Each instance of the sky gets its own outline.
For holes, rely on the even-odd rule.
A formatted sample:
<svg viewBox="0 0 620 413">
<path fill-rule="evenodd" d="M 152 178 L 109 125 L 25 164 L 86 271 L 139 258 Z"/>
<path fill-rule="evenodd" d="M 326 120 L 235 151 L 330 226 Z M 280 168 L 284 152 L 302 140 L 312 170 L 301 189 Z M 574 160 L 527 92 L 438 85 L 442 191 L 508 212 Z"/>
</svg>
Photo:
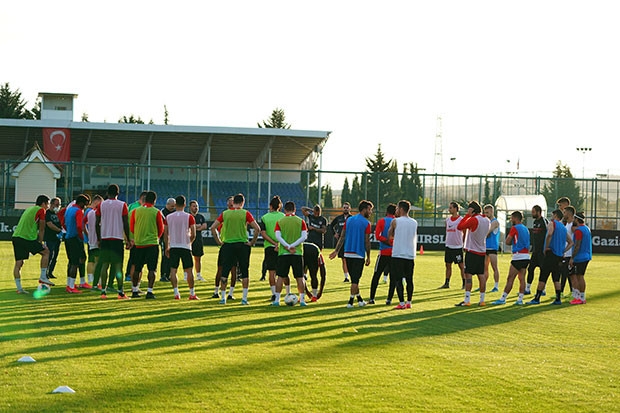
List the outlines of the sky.
<svg viewBox="0 0 620 413">
<path fill-rule="evenodd" d="M 575 176 L 620 175 L 617 152 L 620 129 L 620 61 L 618 51 L 620 2 L 614 1 L 363 1 L 115 1 L 34 1 L 5 3 L 0 10 L 0 81 L 20 91 L 31 107 L 39 92 L 78 93 L 73 116 L 77 122 L 84 112 L 92 122 L 117 122 L 121 116 L 131 114 L 162 124 L 166 105 L 172 125 L 255 127 L 257 122 L 268 119 L 273 109 L 282 108 L 293 129 L 332 131 L 323 156 L 324 171 L 364 171 L 366 158 L 374 155 L 379 144 L 388 159 L 416 163 L 427 172 L 458 174 L 487 174 L 511 172 L 549 176 L 559 160 L 568 165 Z M 437 151 L 438 116 L 441 120 L 441 151 Z M 593 148 L 584 155 L 577 147 Z"/>
</svg>

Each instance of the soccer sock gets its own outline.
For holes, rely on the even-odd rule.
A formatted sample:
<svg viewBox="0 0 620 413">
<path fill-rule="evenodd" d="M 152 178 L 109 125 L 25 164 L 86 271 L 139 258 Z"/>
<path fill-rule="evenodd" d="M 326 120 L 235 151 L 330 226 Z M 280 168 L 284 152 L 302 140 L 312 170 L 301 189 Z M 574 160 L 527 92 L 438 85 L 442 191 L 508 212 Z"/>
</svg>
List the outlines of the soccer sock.
<svg viewBox="0 0 620 413">
<path fill-rule="evenodd" d="M 543 292 L 543 290 L 537 290 L 534 300 L 540 300 L 540 298 Z"/>
<path fill-rule="evenodd" d="M 561 300 L 562 290 L 556 290 L 556 300 Z"/>
<path fill-rule="evenodd" d="M 15 281 L 16 286 L 18 290 L 22 290 L 21 279 L 22 278 L 16 278 Z"/>
<path fill-rule="evenodd" d="M 219 295 L 220 289 L 220 288 L 218 285 L 216 288 L 215 286 L 214 293 L 214 294 Z"/>
<path fill-rule="evenodd" d="M 173 291 L 175 295 L 179 294 L 179 292 L 178 287 L 174 288 L 173 287 Z"/>
<path fill-rule="evenodd" d="M 358 294 L 357 296 L 357 300 L 358 302 L 362 302 L 363 301 L 363 297 L 362 299 L 361 295 Z"/>
<path fill-rule="evenodd" d="M 276 294 L 276 287 L 275 285 L 270 287 L 272 295 Z"/>
<path fill-rule="evenodd" d="M 347 279 L 349 278 L 349 273 L 347 272 L 344 273 L 344 278 Z"/>
<path fill-rule="evenodd" d="M 524 294 L 523 293 L 519 293 L 518 295 L 518 299 L 517 302 L 522 302 L 523 298 L 524 298 Z"/>
<path fill-rule="evenodd" d="M 348 304 L 352 305 L 354 301 L 355 296 L 354 295 L 350 295 L 350 298 Z"/>
<path fill-rule="evenodd" d="M 531 287 L 531 283 L 526 283 L 526 288 L 524 288 L 528 291 L 530 291 Z"/>
<path fill-rule="evenodd" d="M 300 300 L 301 302 L 305 302 L 305 293 L 301 293 L 300 296 Z"/>
<path fill-rule="evenodd" d="M 313 297 L 317 297 L 318 293 L 318 289 L 313 289 L 312 292 Z"/>
<path fill-rule="evenodd" d="M 196 277 L 197 279 L 201 278 L 201 274 L 199 271 L 197 274 L 196 272 Z"/>
<path fill-rule="evenodd" d="M 190 288 L 189 291 L 190 295 L 193 296 L 195 295 L 195 288 Z"/>
<path fill-rule="evenodd" d="M 504 292 L 503 291 L 501 298 L 502 301 L 505 301 L 508 295 L 508 293 Z"/>
<path fill-rule="evenodd" d="M 75 278 L 67 277 L 67 284 L 71 289 L 75 288 L 75 283 L 76 279 Z"/>
<path fill-rule="evenodd" d="M 444 285 L 449 285 L 450 281 L 450 278 L 445 278 L 445 282 Z"/>
<path fill-rule="evenodd" d="M 586 293 L 584 292 L 580 292 L 580 298 L 584 303 L 586 300 Z"/>
<path fill-rule="evenodd" d="M 495 289 L 499 289 L 499 282 L 495 282 L 494 287 Z"/>
<path fill-rule="evenodd" d="M 290 289 L 290 285 L 286 285 L 285 287 L 286 291 L 286 295 L 289 295 L 291 290 Z"/>
<path fill-rule="evenodd" d="M 233 296 L 233 294 L 235 287 L 231 286 L 229 289 L 228 297 L 229 296 Z"/>
<path fill-rule="evenodd" d="M 47 268 L 41 268 L 40 277 L 42 279 L 46 279 L 47 277 Z"/>
<path fill-rule="evenodd" d="M 575 299 L 580 297 L 580 293 L 578 289 L 577 288 L 573 288 L 572 295 L 573 299 L 574 297 Z"/>
<path fill-rule="evenodd" d="M 138 292 L 139 290 L 139 286 L 133 286 L 132 284 L 132 292 Z"/>
<path fill-rule="evenodd" d="M 147 288 L 147 292 L 149 293 L 153 293 L 153 288 Z"/>
<path fill-rule="evenodd" d="M 480 294 L 480 302 L 484 302 L 485 300 L 485 294 L 486 293 L 482 292 Z"/>
<path fill-rule="evenodd" d="M 243 288 L 242 291 L 242 300 L 247 301 L 248 295 L 248 293 L 249 289 L 247 288 Z"/>
<path fill-rule="evenodd" d="M 470 301 L 471 296 L 471 292 L 470 291 L 466 291 L 465 294 L 464 302 L 467 303 L 471 302 Z"/>
<path fill-rule="evenodd" d="M 87 275 L 88 281 L 91 285 L 93 283 L 94 279 L 94 275 L 91 273 Z"/>
<path fill-rule="evenodd" d="M 275 299 L 274 302 L 278 302 L 279 304 L 281 293 L 277 293 L 276 291 L 275 295 Z"/>
</svg>

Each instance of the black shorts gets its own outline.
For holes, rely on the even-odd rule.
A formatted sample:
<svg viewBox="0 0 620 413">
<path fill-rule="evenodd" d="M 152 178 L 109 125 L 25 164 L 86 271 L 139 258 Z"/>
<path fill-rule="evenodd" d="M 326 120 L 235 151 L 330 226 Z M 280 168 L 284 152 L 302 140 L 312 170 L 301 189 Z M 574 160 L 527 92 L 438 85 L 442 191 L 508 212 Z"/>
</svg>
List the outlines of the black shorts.
<svg viewBox="0 0 620 413">
<path fill-rule="evenodd" d="M 546 283 L 550 274 L 551 274 L 553 282 L 560 282 L 560 265 L 563 257 L 557 256 L 550 251 L 548 251 L 545 255 L 544 261 L 541 270 L 539 277 L 540 282 Z"/>
<path fill-rule="evenodd" d="M 293 254 L 286 254 L 284 255 L 280 255 L 278 256 L 276 273 L 278 277 L 285 278 L 289 278 L 289 270 L 292 269 L 293 277 L 297 279 L 303 277 L 303 258 L 301 255 Z"/>
<path fill-rule="evenodd" d="M 194 240 L 194 241 L 191 245 L 191 255 L 195 257 L 202 257 L 204 254 L 204 249 L 203 242 L 200 240 Z M 203 235 L 199 234 L 196 234 L 197 237 Z"/>
<path fill-rule="evenodd" d="M 528 259 L 523 259 L 521 260 L 512 260 L 511 263 L 512 266 L 519 271 L 528 267 L 530 263 L 530 260 Z"/>
<path fill-rule="evenodd" d="M 98 260 L 97 259 L 99 256 L 100 249 L 98 248 L 92 248 L 94 249 L 89 249 L 88 256 L 88 262 L 90 263 L 94 263 Z"/>
<path fill-rule="evenodd" d="M 362 275 L 365 262 L 364 258 L 357 258 L 345 257 L 346 262 L 348 271 L 351 278 L 351 284 L 359 284 Z"/>
<path fill-rule="evenodd" d="M 589 261 L 585 261 L 587 262 L 576 263 L 575 262 L 573 267 L 574 269 L 574 274 L 578 275 L 583 276 L 585 275 L 586 271 Z"/>
<path fill-rule="evenodd" d="M 75 266 L 79 265 L 85 261 L 86 257 L 83 241 L 76 237 L 72 238 L 65 239 L 65 248 L 67 253 L 69 264 Z"/>
<path fill-rule="evenodd" d="M 485 256 L 476 254 L 468 251 L 465 255 L 465 268 L 464 273 L 472 275 L 480 275 L 484 274 L 484 270 Z"/>
<path fill-rule="evenodd" d="M 192 253 L 190 250 L 183 248 L 171 248 L 169 254 L 169 260 L 170 268 L 178 269 L 179 265 L 180 261 L 183 269 L 188 269 L 193 267 L 193 260 Z"/>
<path fill-rule="evenodd" d="M 28 259 L 30 254 L 34 255 L 39 253 L 45 249 L 42 243 L 38 242 L 38 240 L 26 240 L 20 237 L 12 237 L 12 241 L 14 253 L 15 261 L 26 260 Z"/>
<path fill-rule="evenodd" d="M 124 256 L 124 245 L 123 240 L 115 239 L 104 239 L 100 241 L 100 261 L 103 263 L 122 264 Z"/>
<path fill-rule="evenodd" d="M 391 264 L 391 274 L 399 280 L 403 278 L 408 279 L 412 279 L 414 271 L 415 263 L 413 259 L 406 259 L 402 258 L 392 257 Z"/>
<path fill-rule="evenodd" d="M 497 255 L 497 250 L 493 249 L 487 249 L 486 252 L 487 257 L 489 255 Z"/>
<path fill-rule="evenodd" d="M 447 264 L 459 264 L 463 262 L 463 249 L 461 248 L 454 248 L 446 247 L 445 250 L 444 258 L 444 262 Z"/>
<path fill-rule="evenodd" d="M 537 251 L 533 252 L 532 253 L 529 267 L 533 270 L 535 267 L 541 268 L 544 261 L 545 256 L 543 252 L 535 252 Z"/>
<path fill-rule="evenodd" d="M 271 246 L 264 248 L 264 263 L 266 271 L 277 271 L 278 254 L 278 250 Z"/>
<path fill-rule="evenodd" d="M 218 251 L 217 266 L 220 267 L 223 265 L 223 254 L 222 245 Z"/>
<path fill-rule="evenodd" d="M 226 278 L 233 267 L 237 267 L 238 275 L 237 279 L 243 279 L 249 277 L 249 263 L 251 251 L 251 247 L 244 242 L 238 242 L 236 243 L 224 243 L 220 249 L 222 268 L 222 273 L 221 277 Z"/>
<path fill-rule="evenodd" d="M 136 247 L 135 260 L 134 264 L 135 266 L 135 273 L 140 273 L 144 265 L 146 265 L 149 271 L 156 271 L 159 257 L 159 245 L 154 245 L 139 248 L 141 247 Z"/>
</svg>

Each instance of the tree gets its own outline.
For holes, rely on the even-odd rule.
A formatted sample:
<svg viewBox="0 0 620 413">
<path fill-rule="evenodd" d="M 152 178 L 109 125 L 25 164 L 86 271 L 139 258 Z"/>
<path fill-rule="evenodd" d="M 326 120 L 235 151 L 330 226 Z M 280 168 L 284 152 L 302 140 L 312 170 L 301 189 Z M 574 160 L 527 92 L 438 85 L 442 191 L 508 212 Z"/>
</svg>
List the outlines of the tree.
<svg viewBox="0 0 620 413">
<path fill-rule="evenodd" d="M 168 125 L 169 121 L 169 113 L 166 105 L 164 105 L 164 125 Z"/>
<path fill-rule="evenodd" d="M 418 203 L 423 193 L 422 186 L 419 175 L 419 169 L 417 163 L 411 162 L 403 165 L 403 173 L 401 177 L 401 191 L 403 198 L 409 200 L 413 204 Z"/>
<path fill-rule="evenodd" d="M 21 93 L 18 88 L 14 91 L 11 91 L 9 83 L 8 82 L 1 86 L 0 87 L 0 118 L 21 119 L 35 119 L 33 113 L 25 108 L 28 103 L 22 98 Z M 39 119 L 40 117 L 40 109 L 39 111 Z"/>
<path fill-rule="evenodd" d="M 485 176 L 484 188 L 484 192 L 483 203 L 484 205 L 493 203 L 491 199 L 491 194 L 490 183 L 487 176 L 486 178 Z"/>
<path fill-rule="evenodd" d="M 86 112 L 84 112 L 81 117 L 81 121 L 84 122 L 89 122 L 88 115 Z"/>
<path fill-rule="evenodd" d="M 351 191 L 348 179 L 349 178 L 345 177 L 341 195 L 341 199 L 342 203 L 347 202 L 351 202 Z"/>
<path fill-rule="evenodd" d="M 144 122 L 141 118 L 140 116 L 136 117 L 132 114 L 128 117 L 126 116 L 122 116 L 118 121 L 118 123 L 135 124 L 144 124 Z"/>
<path fill-rule="evenodd" d="M 356 175 L 352 183 L 352 186 L 350 198 L 351 198 L 349 202 L 353 206 L 351 207 L 356 207 L 363 198 L 363 192 L 360 184 L 360 180 L 358 176 Z"/>
<path fill-rule="evenodd" d="M 541 192 L 545 197 L 548 206 L 555 206 L 557 199 L 564 196 L 569 198 L 573 206 L 579 211 L 583 210 L 584 206 L 584 200 L 581 194 L 581 190 L 573 176 L 568 165 L 562 164 L 562 162 L 558 161 L 552 177 L 544 186 Z"/>
<path fill-rule="evenodd" d="M 398 180 L 398 168 L 395 160 L 391 159 L 386 159 L 384 154 L 381 149 L 381 144 L 379 144 L 376 152 L 373 158 L 366 158 L 367 171 L 370 172 L 367 176 L 368 193 L 375 195 L 373 200 L 379 204 L 375 206 L 377 210 L 382 210 L 382 207 L 392 202 L 397 202 L 400 197 L 400 186 Z"/>
<path fill-rule="evenodd" d="M 323 207 L 326 208 L 333 208 L 333 196 L 332 189 L 330 185 L 331 184 L 326 184 L 326 185 L 322 187 L 322 191 Z"/>
<path fill-rule="evenodd" d="M 290 129 L 292 125 L 290 125 L 285 122 L 285 118 L 284 109 L 277 108 L 272 111 L 271 117 L 267 121 L 262 121 L 262 125 L 259 121 L 257 124 L 259 128 L 271 128 L 286 129 Z"/>
</svg>

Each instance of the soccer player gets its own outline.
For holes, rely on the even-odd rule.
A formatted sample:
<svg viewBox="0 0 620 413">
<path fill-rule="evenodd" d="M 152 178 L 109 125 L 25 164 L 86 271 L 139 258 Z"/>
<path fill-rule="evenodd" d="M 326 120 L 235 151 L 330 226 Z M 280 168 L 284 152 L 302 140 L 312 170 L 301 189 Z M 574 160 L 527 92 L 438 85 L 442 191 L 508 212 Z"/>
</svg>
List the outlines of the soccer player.
<svg viewBox="0 0 620 413">
<path fill-rule="evenodd" d="M 572 278 L 570 275 L 574 269 L 569 263 L 572 256 L 573 250 L 569 248 L 563 255 L 560 265 L 560 273 L 561 277 L 560 282 L 560 288 L 563 295 L 567 280 L 574 299 L 578 293 L 572 284 Z M 573 237 L 573 229 L 577 226 L 573 224 L 575 220 L 574 216 L 576 212 L 574 207 L 569 205 L 564 208 L 563 213 L 563 222 L 567 230 L 569 236 Z"/>
<path fill-rule="evenodd" d="M 494 215 L 494 209 L 493 205 L 488 204 L 483 207 L 484 214 L 490 221 L 490 227 L 487 235 L 486 242 L 485 277 L 487 281 L 489 278 L 489 263 L 493 269 L 494 283 L 494 288 L 489 292 L 495 292 L 499 291 L 499 282 L 500 276 L 498 266 L 498 259 L 497 255 L 499 248 L 500 235 L 499 222 Z"/>
<path fill-rule="evenodd" d="M 46 195 L 39 195 L 36 200 L 35 205 L 28 208 L 24 211 L 12 236 L 12 240 L 15 262 L 13 273 L 18 294 L 28 294 L 28 292 L 22 288 L 21 281 L 21 268 L 23 267 L 24 261 L 28 259 L 30 254 L 41 254 L 40 266 L 41 270 L 39 281 L 41 285 L 54 286 L 47 276 L 47 269 L 49 257 L 49 250 L 43 243 L 46 221 L 46 210 L 48 209 L 50 198 Z"/>
<path fill-rule="evenodd" d="M 169 261 L 168 257 L 164 253 L 164 244 L 163 239 L 159 239 L 159 243 L 161 247 L 162 257 L 161 256 L 160 277 L 160 281 L 166 282 L 170 282 L 170 268 Z M 161 213 L 164 219 L 165 219 L 167 215 L 175 211 L 175 207 L 176 203 L 175 198 L 168 198 L 165 207 L 161 209 Z"/>
<path fill-rule="evenodd" d="M 531 294 L 531 285 L 534 279 L 534 271 L 537 266 L 541 271 L 544 260 L 544 250 L 547 227 L 550 223 L 546 218 L 542 216 L 542 208 L 538 205 L 533 205 L 531 212 L 532 218 L 534 219 L 531 234 L 531 251 L 532 253 L 530 263 L 527 272 L 527 280 L 524 294 L 527 295 Z"/>
<path fill-rule="evenodd" d="M 181 297 L 178 288 L 177 269 L 178 271 L 180 261 L 185 274 L 189 289 L 189 300 L 196 300 L 200 299 L 195 295 L 193 270 L 192 247 L 192 243 L 196 236 L 196 222 L 193 215 L 184 211 L 186 200 L 184 196 L 180 195 L 175 198 L 175 205 L 176 211 L 168 215 L 165 220 L 164 229 L 165 254 L 168 256 L 170 264 L 170 278 L 174 293 L 174 299 L 179 301 Z"/>
<path fill-rule="evenodd" d="M 493 302 L 494 305 L 502 305 L 506 303 L 506 299 L 512 288 L 516 277 L 518 276 L 519 282 L 519 291 L 518 298 L 515 305 L 523 305 L 523 300 L 525 288 L 525 273 L 530 261 L 529 256 L 530 234 L 528 229 L 522 224 L 523 214 L 519 211 L 514 211 L 511 215 L 511 220 L 512 226 L 506 240 L 506 245 L 512 245 L 512 258 L 504 291 L 500 299 Z"/>
<path fill-rule="evenodd" d="M 217 267 L 215 278 L 215 289 L 213 294 L 210 298 L 220 298 L 219 292 L 220 288 L 223 263 L 223 257 L 221 247 L 218 252 Z M 234 300 L 233 292 L 236 284 L 237 274 L 237 264 L 231 270 L 231 280 L 229 294 L 227 301 Z M 227 197 L 227 210 L 234 210 L 234 196 Z M 217 230 L 222 241 L 225 242 L 225 234 L 223 231 L 221 223 Z"/>
<path fill-rule="evenodd" d="M 245 201 L 243 194 L 236 194 L 233 199 L 233 209 L 224 211 L 220 215 L 214 222 L 211 227 L 212 234 L 217 244 L 222 247 L 222 261 L 223 261 L 220 287 L 222 294 L 220 304 L 226 304 L 227 300 L 226 295 L 226 287 L 228 277 L 232 268 L 238 264 L 240 274 L 238 278 L 242 280 L 243 294 L 241 305 L 249 305 L 248 299 L 249 283 L 249 267 L 251 247 L 255 245 L 257 239 L 260 232 L 260 228 L 251 213 L 243 208 Z M 253 228 L 253 236 L 252 240 L 248 242 L 247 224 Z M 225 235 L 224 240 L 220 239 L 218 229 L 221 223 L 222 231 Z"/>
<path fill-rule="evenodd" d="M 540 304 L 540 298 L 550 274 L 555 286 L 556 297 L 552 304 L 561 306 L 560 274 L 560 263 L 564 253 L 573 246 L 573 242 L 565 227 L 561 222 L 563 215 L 562 211 L 558 209 L 552 212 L 553 219 L 547 227 L 547 233 L 545 241 L 545 255 L 539 278 L 537 292 L 533 300 L 530 301 L 526 304 Z"/>
<path fill-rule="evenodd" d="M 265 214 L 261 217 L 261 235 L 264 241 L 264 257 L 263 261 L 265 268 L 268 272 L 269 276 L 269 281 L 271 292 L 271 299 L 272 303 L 276 297 L 276 274 L 279 249 L 275 234 L 276 223 L 286 215 L 281 212 L 282 203 L 280 197 L 276 195 L 271 200 L 269 206 L 269 212 Z M 287 294 L 290 293 L 290 285 L 287 285 Z"/>
<path fill-rule="evenodd" d="M 392 221 L 395 217 L 396 209 L 396 204 L 389 204 L 386 209 L 386 216 L 378 220 L 375 230 L 375 237 L 379 242 L 379 255 L 376 262 L 372 279 L 368 304 L 375 304 L 376 291 L 381 277 L 385 270 L 389 271 L 392 253 L 392 247 L 391 242 L 388 237 L 388 232 Z M 392 283 L 390 283 L 388 294 L 387 302 L 391 302 L 394 292 Z"/>
<path fill-rule="evenodd" d="M 319 247 L 312 243 L 304 242 L 303 245 L 303 254 L 304 270 L 308 272 L 311 282 L 312 293 L 310 293 L 306 286 L 306 292 L 311 298 L 311 302 L 316 302 L 322 296 L 326 279 L 326 272 L 325 263 Z M 319 288 L 319 281 L 317 275 L 320 269 L 321 279 Z"/>
<path fill-rule="evenodd" d="M 99 255 L 99 244 L 96 229 L 96 210 L 104 199 L 99 195 L 95 195 L 92 199 L 91 205 L 86 211 L 84 219 L 84 230 L 88 237 L 88 242 L 89 248 L 87 269 L 88 283 L 92 286 L 94 282 L 94 270 L 95 270 Z"/>
<path fill-rule="evenodd" d="M 305 221 L 295 215 L 296 208 L 294 202 L 289 201 L 284 204 L 285 216 L 276 222 L 275 231 L 275 236 L 279 244 L 277 267 L 277 278 L 275 298 L 271 305 L 276 306 L 280 306 L 280 297 L 283 285 L 286 279 L 289 279 L 289 270 L 292 270 L 293 275 L 297 282 L 298 292 L 300 295 L 300 306 L 307 306 L 305 299 L 305 284 L 303 268 L 303 241 L 305 241 L 308 235 L 308 230 Z"/>
<path fill-rule="evenodd" d="M 107 299 L 106 289 L 108 284 L 113 285 L 114 278 L 116 278 L 119 292 L 123 290 L 123 260 L 124 254 L 123 241 L 127 240 L 126 248 L 130 249 L 134 242 L 130 238 L 127 203 L 117 199 L 120 190 L 117 184 L 110 184 L 107 189 L 107 199 L 100 203 L 99 208 L 96 209 L 96 221 L 95 228 L 99 244 L 100 254 L 98 262 L 95 268 L 93 284 L 97 285 L 101 276 L 101 299 Z M 125 299 L 127 296 L 118 294 L 118 299 Z"/>
<path fill-rule="evenodd" d="M 49 261 L 47 271 L 47 277 L 50 279 L 56 278 L 53 273 L 55 268 L 60 248 L 62 229 L 62 225 L 58 216 L 58 213 L 61 207 L 61 200 L 57 196 L 51 199 L 49 208 L 46 212 L 45 223 L 44 240 L 45 244 L 49 251 Z"/>
<path fill-rule="evenodd" d="M 317 204 L 314 208 L 302 207 L 302 212 L 306 218 L 306 222 L 308 229 L 308 241 L 318 246 L 322 250 L 324 247 L 324 235 L 327 230 L 327 219 L 321 215 L 321 206 Z"/>
<path fill-rule="evenodd" d="M 571 305 L 586 304 L 586 286 L 585 275 L 588 264 L 592 259 L 592 238 L 590 229 L 585 223 L 585 215 L 582 211 L 575 215 L 575 224 L 573 236 L 574 240 L 574 244 L 573 255 L 570 261 L 570 265 L 574 266 L 573 285 L 578 290 L 579 296 L 574 298 L 570 303 Z"/>
<path fill-rule="evenodd" d="M 201 274 L 201 267 L 202 269 L 201 261 L 204 251 L 202 232 L 207 229 L 206 221 L 203 215 L 199 213 L 199 205 L 197 200 L 191 200 L 189 204 L 189 210 L 195 221 L 195 226 L 196 236 L 191 245 L 195 271 L 197 281 L 205 281 Z M 187 281 L 187 274 L 183 274 L 186 281 Z"/>
<path fill-rule="evenodd" d="M 139 298 L 139 280 L 138 275 L 142 270 L 143 266 L 146 265 L 148 272 L 148 286 L 146 299 L 155 299 L 156 297 L 153 292 L 159 255 L 159 248 L 158 241 L 162 238 L 164 231 L 164 219 L 161 211 L 154 206 L 157 198 L 155 191 L 148 191 L 145 200 L 145 204 L 141 207 L 134 210 L 131 216 L 130 223 L 130 230 L 133 234 L 136 248 L 135 261 L 135 269 L 132 282 L 132 298 Z"/>
<path fill-rule="evenodd" d="M 359 213 L 346 220 L 342 228 L 335 250 L 330 254 L 329 258 L 332 259 L 339 255 L 341 250 L 344 249 L 344 259 L 351 278 L 350 297 L 346 308 L 352 308 L 354 300 L 357 296 L 358 304 L 361 307 L 367 305 L 359 293 L 359 284 L 363 271 L 363 267 L 370 265 L 370 242 L 371 226 L 369 220 L 374 206 L 370 201 L 361 200 L 358 207 Z M 367 257 L 364 261 L 364 255 Z"/>
<path fill-rule="evenodd" d="M 480 288 L 480 297 L 479 306 L 485 306 L 486 280 L 484 273 L 484 266 L 486 254 L 486 240 L 490 227 L 490 221 L 486 216 L 481 215 L 482 209 L 480 205 L 477 201 L 473 201 L 468 204 L 468 210 L 462 221 L 457 225 L 457 229 L 466 233 L 464 249 L 466 254 L 465 257 L 465 295 L 464 300 L 455 306 L 470 306 L 472 283 L 472 279 L 473 275 L 477 275 L 479 280 Z"/>
<path fill-rule="evenodd" d="M 452 274 L 452 264 L 456 264 L 460 270 L 462 282 L 461 289 L 464 289 L 465 285 L 464 271 L 463 252 L 463 242 L 464 236 L 463 232 L 457 228 L 463 218 L 459 214 L 460 205 L 455 202 L 450 202 L 448 209 L 450 216 L 446 218 L 446 227 L 445 250 L 444 256 L 445 270 L 445 281 L 443 285 L 438 288 L 442 289 L 446 289 L 450 288 L 450 281 Z"/>
<path fill-rule="evenodd" d="M 399 299 L 399 305 L 394 309 L 410 309 L 414 289 L 413 278 L 417 245 L 417 230 L 418 224 L 416 220 L 408 216 L 411 204 L 406 200 L 400 200 L 396 212 L 396 218 L 390 222 L 389 237 L 393 244 L 390 275 L 390 285 L 395 284 Z M 407 291 L 407 301 L 404 300 L 403 285 L 402 280 L 405 280 Z"/>
<path fill-rule="evenodd" d="M 65 245 L 68 258 L 69 270 L 67 280 L 66 292 L 74 294 L 82 292 L 75 287 L 78 267 L 86 262 L 86 255 L 84 249 L 84 209 L 86 205 L 90 203 L 90 199 L 87 195 L 81 194 L 76 197 L 74 204 L 66 210 L 64 218 L 66 230 Z M 122 294 L 121 290 L 118 294 Z"/>
<path fill-rule="evenodd" d="M 132 282 L 133 272 L 135 267 L 134 263 L 135 259 L 135 245 L 131 247 L 126 269 L 125 281 Z M 138 200 L 128 205 L 128 212 L 129 218 L 134 210 L 144 205 L 147 191 L 142 191 L 139 196 Z M 129 236 L 132 236 L 131 232 Z M 141 273 L 140 275 L 140 281 L 141 279 Z"/>
<path fill-rule="evenodd" d="M 330 225 L 332 232 L 334 235 L 334 240 L 338 243 L 342 235 L 342 230 L 344 227 L 346 221 L 351 215 L 350 211 L 351 207 L 349 202 L 344 202 L 342 208 L 343 214 L 336 216 L 332 221 Z M 347 262 L 344 257 L 344 249 L 341 249 L 339 257 L 342 261 L 342 266 L 344 274 L 344 282 L 349 282 L 349 272 L 347 266 Z"/>
<path fill-rule="evenodd" d="M 558 209 L 559 209 L 563 212 L 566 207 L 572 204 L 569 198 L 564 196 L 562 197 L 560 197 L 556 202 L 557 206 L 558 204 Z"/>
</svg>

